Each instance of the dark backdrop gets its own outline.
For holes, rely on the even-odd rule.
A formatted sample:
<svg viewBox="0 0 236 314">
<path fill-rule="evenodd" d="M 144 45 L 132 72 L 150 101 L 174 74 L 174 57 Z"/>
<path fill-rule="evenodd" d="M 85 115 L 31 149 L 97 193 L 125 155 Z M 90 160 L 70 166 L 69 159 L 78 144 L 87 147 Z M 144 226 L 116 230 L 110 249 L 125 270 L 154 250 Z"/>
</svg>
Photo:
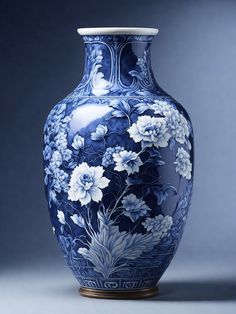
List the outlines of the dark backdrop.
<svg viewBox="0 0 236 314">
<path fill-rule="evenodd" d="M 236 175 L 235 121 L 236 109 L 236 1 L 209 1 L 180 0 L 176 1 L 134 0 L 105 0 L 63 1 L 59 0 L 43 1 L 25 1 L 3 0 L 1 4 L 0 12 L 1 34 L 1 102 L 0 125 L 1 129 L 0 174 L 1 191 L 0 226 L 0 263 L 6 267 L 17 267 L 38 262 L 54 261 L 60 258 L 59 251 L 50 226 L 43 186 L 42 151 L 42 138 L 44 121 L 52 106 L 74 89 L 81 78 L 83 68 L 84 54 L 82 40 L 76 32 L 76 27 L 111 26 L 123 26 L 158 27 L 161 31 L 153 42 L 152 53 L 153 69 L 160 86 L 183 104 L 191 116 L 195 130 L 196 160 L 194 194 L 189 218 L 182 244 L 176 258 L 190 263 L 194 260 L 202 264 L 213 259 L 215 263 L 235 263 L 236 257 L 235 235 L 236 207 L 235 179 Z"/>
</svg>

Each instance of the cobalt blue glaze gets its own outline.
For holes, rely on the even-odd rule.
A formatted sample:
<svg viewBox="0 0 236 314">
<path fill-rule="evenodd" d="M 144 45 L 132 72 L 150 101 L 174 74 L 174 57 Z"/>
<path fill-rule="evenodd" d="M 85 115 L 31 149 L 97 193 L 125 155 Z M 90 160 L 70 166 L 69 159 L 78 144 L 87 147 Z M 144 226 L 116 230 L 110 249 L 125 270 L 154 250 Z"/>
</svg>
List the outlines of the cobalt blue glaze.
<svg viewBox="0 0 236 314">
<path fill-rule="evenodd" d="M 193 169 L 193 135 L 191 122 L 184 108 L 157 85 L 152 72 L 150 62 L 150 47 L 153 36 L 139 35 L 92 35 L 84 37 L 86 53 L 85 69 L 82 81 L 72 93 L 54 107 L 48 116 L 44 132 L 44 162 L 46 191 L 53 228 L 65 257 L 69 265 L 82 287 L 106 290 L 138 289 L 151 288 L 155 286 L 173 258 L 181 238 L 189 207 L 192 189 Z"/>
</svg>

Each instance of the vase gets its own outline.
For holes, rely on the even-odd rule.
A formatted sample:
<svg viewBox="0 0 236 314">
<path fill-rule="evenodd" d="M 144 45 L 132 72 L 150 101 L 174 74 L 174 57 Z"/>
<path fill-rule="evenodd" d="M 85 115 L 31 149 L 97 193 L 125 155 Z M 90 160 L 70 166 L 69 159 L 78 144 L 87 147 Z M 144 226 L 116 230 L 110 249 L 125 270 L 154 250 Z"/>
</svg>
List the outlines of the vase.
<svg viewBox="0 0 236 314">
<path fill-rule="evenodd" d="M 82 28 L 77 31 L 83 38 L 85 45 L 85 68 L 82 80 L 76 89 L 53 108 L 46 121 L 44 132 L 44 164 L 46 193 L 53 230 L 68 264 L 81 287 L 80 292 L 82 296 L 101 298 L 140 298 L 152 296 L 157 293 L 157 284 L 174 256 L 182 235 L 191 199 L 193 172 L 193 130 L 188 114 L 178 102 L 160 88 L 156 82 L 151 68 L 150 55 L 151 42 L 159 30 L 151 28 Z"/>
</svg>

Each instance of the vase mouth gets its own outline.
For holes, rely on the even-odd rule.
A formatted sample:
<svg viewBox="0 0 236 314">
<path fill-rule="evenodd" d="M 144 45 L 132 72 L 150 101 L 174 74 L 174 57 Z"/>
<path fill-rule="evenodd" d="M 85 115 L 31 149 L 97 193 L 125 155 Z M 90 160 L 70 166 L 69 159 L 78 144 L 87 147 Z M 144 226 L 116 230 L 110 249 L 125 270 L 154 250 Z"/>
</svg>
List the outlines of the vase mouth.
<svg viewBox="0 0 236 314">
<path fill-rule="evenodd" d="M 156 28 L 136 27 L 95 27 L 93 28 L 78 28 L 77 31 L 80 35 L 129 35 L 137 35 L 156 36 L 159 31 L 160 30 Z"/>
</svg>

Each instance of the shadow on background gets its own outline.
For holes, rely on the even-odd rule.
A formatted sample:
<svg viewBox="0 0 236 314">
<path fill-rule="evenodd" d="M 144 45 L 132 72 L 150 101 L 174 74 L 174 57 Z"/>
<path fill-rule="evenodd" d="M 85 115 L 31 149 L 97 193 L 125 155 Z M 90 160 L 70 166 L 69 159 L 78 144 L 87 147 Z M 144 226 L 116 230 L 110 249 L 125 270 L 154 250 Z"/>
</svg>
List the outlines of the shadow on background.
<svg viewBox="0 0 236 314">
<path fill-rule="evenodd" d="M 155 297 L 147 300 L 154 301 L 152 300 L 161 301 L 225 301 L 231 301 L 236 300 L 236 279 L 228 280 L 208 280 L 202 281 L 197 281 L 175 282 L 176 281 L 163 282 L 159 284 L 159 294 Z"/>
</svg>

